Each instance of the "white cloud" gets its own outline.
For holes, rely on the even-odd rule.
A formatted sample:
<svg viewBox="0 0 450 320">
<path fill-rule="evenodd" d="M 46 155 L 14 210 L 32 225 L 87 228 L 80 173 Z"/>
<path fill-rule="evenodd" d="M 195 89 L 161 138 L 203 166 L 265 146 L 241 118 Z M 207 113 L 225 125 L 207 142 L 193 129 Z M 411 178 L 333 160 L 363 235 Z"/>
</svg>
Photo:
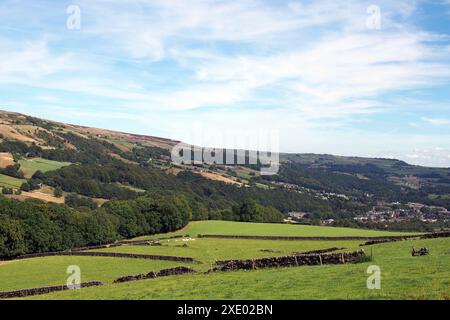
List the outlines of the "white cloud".
<svg viewBox="0 0 450 320">
<path fill-rule="evenodd" d="M 50 55 L 46 41 L 28 41 L 24 43 L 14 44 L 16 43 L 6 43 L 0 39 L 0 75 L 3 77 L 8 76 L 12 77 L 16 76 L 20 77 L 24 77 L 28 79 L 41 79 L 59 72 L 69 72 L 77 68 L 79 64 L 75 62 L 71 54 L 69 53 L 61 55 Z"/>
<path fill-rule="evenodd" d="M 227 124 L 274 127 L 284 132 L 285 149 L 303 151 L 325 151 L 350 154 L 352 149 L 370 150 L 368 144 L 377 145 L 371 149 L 375 153 L 392 139 L 387 137 L 379 144 L 361 133 L 356 147 L 329 138 L 324 128 L 337 128 L 377 112 L 390 111 L 397 101 L 387 96 L 401 93 L 403 100 L 410 97 L 405 91 L 426 89 L 449 81 L 448 36 L 424 32 L 410 18 L 420 1 L 377 1 L 382 13 L 381 30 L 366 30 L 367 3 L 362 1 L 291 1 L 272 3 L 261 0 L 238 1 L 174 0 L 95 1 L 80 0 L 83 28 L 78 32 L 62 31 L 53 25 L 61 21 L 65 10 L 42 10 L 41 16 L 14 1 L 6 1 L 0 5 L 0 19 L 9 31 L 29 22 L 28 28 L 44 28 L 37 33 L 21 30 L 21 37 L 4 36 L 0 27 L 0 84 L 5 85 L 36 88 L 40 94 L 33 93 L 34 100 L 43 103 L 64 105 L 64 94 L 81 97 L 87 105 L 98 105 L 108 99 L 116 109 L 110 112 L 119 118 L 123 114 L 133 115 L 133 121 L 147 121 L 145 116 L 151 113 L 152 125 L 161 128 L 174 123 L 173 133 L 187 121 L 204 120 L 213 128 L 225 120 Z M 423 118 L 429 124 L 448 125 L 445 119 Z M 105 118 L 105 108 L 93 109 L 91 113 Z M 8 25 L 17 16 L 21 17 L 20 23 Z M 410 107 L 407 100 L 397 105 L 403 108 Z M 354 133 L 342 135 L 342 139 L 350 139 Z M 315 149 L 313 141 L 324 147 Z"/>
<path fill-rule="evenodd" d="M 449 76 L 449 65 L 429 62 L 442 55 L 438 48 L 426 44 L 434 35 L 397 28 L 393 13 L 406 18 L 413 11 L 414 5 L 407 1 L 390 2 L 383 0 L 380 4 L 383 16 L 383 30 L 377 33 L 366 29 L 366 4 L 359 1 L 351 1 L 343 3 L 324 1 L 306 3 L 294 1 L 283 4 L 269 5 L 262 1 L 214 1 L 196 0 L 190 1 L 136 0 L 126 4 L 121 1 L 109 0 L 99 2 L 81 1 L 83 24 L 81 36 L 95 41 L 91 55 L 68 52 L 58 54 L 50 53 L 47 42 L 43 41 L 22 45 L 22 50 L 4 50 L 4 55 L 0 54 L 3 83 L 11 82 L 130 101 L 128 105 L 143 109 L 186 110 L 206 107 L 231 106 L 247 101 L 273 103 L 273 99 L 261 98 L 259 91 L 268 87 L 278 89 L 277 105 L 308 116 L 318 115 L 332 117 L 371 113 L 381 106 L 378 95 L 423 86 Z M 113 64 L 104 62 L 102 53 L 120 59 L 121 52 L 125 63 L 127 58 L 148 61 L 175 60 L 183 70 L 196 74 L 198 79 L 188 79 L 170 91 L 139 88 L 138 83 L 126 81 L 119 74 L 128 70 L 116 70 Z M 221 44 L 225 41 L 233 45 L 239 44 L 253 49 L 234 52 L 205 46 L 208 42 Z M 85 71 L 90 62 L 93 70 L 104 68 L 101 73 L 80 74 L 75 71 Z M 63 74 L 65 81 L 54 80 L 49 76 Z"/>
<path fill-rule="evenodd" d="M 423 121 L 428 123 L 432 125 L 439 126 L 450 125 L 450 119 L 438 118 L 431 118 L 423 117 L 422 120 Z"/>
<path fill-rule="evenodd" d="M 425 166 L 431 166 L 446 167 L 450 168 L 450 148 L 435 147 L 430 148 L 422 149 L 417 149 L 413 150 L 413 153 L 407 154 L 402 157 L 405 161 Z"/>
</svg>

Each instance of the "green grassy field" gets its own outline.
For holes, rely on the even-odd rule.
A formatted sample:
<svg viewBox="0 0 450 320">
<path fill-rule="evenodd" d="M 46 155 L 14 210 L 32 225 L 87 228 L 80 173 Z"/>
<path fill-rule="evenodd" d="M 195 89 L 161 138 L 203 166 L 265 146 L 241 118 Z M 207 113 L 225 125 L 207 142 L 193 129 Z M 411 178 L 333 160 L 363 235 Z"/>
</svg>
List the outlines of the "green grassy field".
<svg viewBox="0 0 450 320">
<path fill-rule="evenodd" d="M 201 264 L 192 266 L 198 270 L 207 271 L 216 260 L 257 258 L 289 255 L 295 252 L 301 252 L 336 247 L 354 251 L 357 250 L 361 241 L 285 241 L 259 240 L 223 239 L 209 239 L 203 238 L 185 242 L 180 239 L 173 239 L 160 241 L 164 246 L 126 246 L 97 250 L 93 251 L 148 254 L 191 257 L 203 263 Z M 187 243 L 187 247 L 182 246 Z M 267 252 L 268 249 L 273 252 Z"/>
<path fill-rule="evenodd" d="M 291 268 L 190 275 L 154 279 L 122 284 L 108 285 L 101 287 L 58 293 L 34 298 L 43 299 L 450 299 L 450 256 L 448 239 L 437 239 L 435 240 L 405 241 L 374 246 L 374 261 L 360 264 L 327 266 L 314 266 Z M 381 290 L 367 290 L 366 283 L 368 275 L 366 272 L 369 265 L 378 265 L 381 270 Z M 412 257 L 410 253 L 412 244 L 417 247 L 427 246 L 433 254 L 423 257 Z"/>
<path fill-rule="evenodd" d="M 19 164 L 21 165 L 21 169 L 24 173 L 26 178 L 30 178 L 35 172 L 39 170 L 42 172 L 52 171 L 67 166 L 71 164 L 70 162 L 61 162 L 49 160 L 41 158 L 34 158 L 32 159 L 23 159 L 19 160 Z"/>
<path fill-rule="evenodd" d="M 267 257 L 333 247 L 345 248 L 350 251 L 357 250 L 361 241 L 287 241 L 234 239 L 194 238 L 195 240 L 170 239 L 161 241 L 162 246 L 124 246 L 93 251 L 98 251 L 188 256 L 200 260 L 200 264 L 115 258 L 83 257 L 54 257 L 38 258 L 16 261 L 0 262 L 0 291 L 65 283 L 67 265 L 80 265 L 83 281 L 99 280 L 105 282 L 104 286 L 31 297 L 33 299 L 450 299 L 450 239 L 407 240 L 364 247 L 368 254 L 373 253 L 373 261 L 359 264 L 331 265 L 214 273 L 204 274 L 216 260 Z M 193 222 L 181 233 L 213 233 L 275 235 L 323 235 L 374 235 L 373 231 L 339 228 L 274 225 L 216 222 Z M 167 277 L 112 285 L 114 278 L 130 274 L 145 273 L 177 265 L 187 265 L 197 270 L 199 274 Z M 370 290 L 366 288 L 367 267 L 375 264 L 381 268 L 381 290 Z M 418 248 L 424 246 L 430 248 L 431 256 L 411 257 L 412 246 Z M 376 232 L 378 236 L 386 232 Z"/>
<path fill-rule="evenodd" d="M 148 260 L 102 257 L 84 257 L 57 256 L 0 262 L 0 291 L 4 291 L 65 284 L 68 276 L 66 273 L 67 267 L 71 265 L 78 265 L 81 270 L 81 282 L 97 280 L 110 283 L 115 279 L 121 276 L 131 274 L 146 273 L 150 271 L 158 271 L 165 268 L 173 267 L 181 264 L 176 262 L 157 260 Z"/>
<path fill-rule="evenodd" d="M 0 174 L 0 187 L 19 188 L 22 184 L 22 183 L 26 181 L 25 179 L 20 179 Z"/>
<path fill-rule="evenodd" d="M 296 225 L 274 224 L 244 223 L 240 222 L 218 221 L 202 221 L 200 222 L 192 222 L 183 230 L 165 235 L 168 236 L 180 234 L 185 235 L 196 236 L 199 234 L 234 235 L 276 236 L 311 236 L 326 237 L 349 236 L 381 236 L 404 235 L 409 233 L 379 231 L 359 229 L 314 226 Z M 141 239 L 159 237 L 157 236 L 141 237 Z"/>
</svg>

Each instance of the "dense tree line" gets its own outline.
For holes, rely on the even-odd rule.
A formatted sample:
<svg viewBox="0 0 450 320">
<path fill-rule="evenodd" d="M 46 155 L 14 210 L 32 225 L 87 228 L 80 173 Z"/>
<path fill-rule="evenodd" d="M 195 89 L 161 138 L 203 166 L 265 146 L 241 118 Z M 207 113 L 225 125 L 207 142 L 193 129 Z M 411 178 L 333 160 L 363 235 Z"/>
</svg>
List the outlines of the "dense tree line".
<svg viewBox="0 0 450 320">
<path fill-rule="evenodd" d="M 255 202 L 257 201 L 250 199 L 245 201 L 241 204 L 237 205 L 232 208 L 232 212 L 235 217 L 235 221 L 250 222 L 270 222 L 277 223 L 281 222 L 284 216 L 276 209 L 272 207 L 265 207 Z"/>
<path fill-rule="evenodd" d="M 71 248 L 112 242 L 118 239 L 142 235 L 173 231 L 182 227 L 187 224 L 190 218 L 190 211 L 186 209 L 187 204 L 184 198 L 156 196 L 152 197 L 143 197 L 129 201 L 112 201 L 102 208 L 92 210 L 78 211 L 63 205 L 47 204 L 31 201 L 22 202 L 15 200 L 0 197 L 0 257 L 12 257 L 20 254 L 44 252 L 65 250 Z"/>
<path fill-rule="evenodd" d="M 16 163 L 16 164 L 8 166 L 4 168 L 0 168 L 0 174 L 2 174 L 17 178 L 22 179 L 24 178 L 24 174 L 20 169 L 20 164 Z"/>
<path fill-rule="evenodd" d="M 78 247 L 107 243 L 120 239 L 152 234 L 169 232 L 182 228 L 193 218 L 193 213 L 198 209 L 198 203 L 192 201 L 183 195 L 165 196 L 158 194 L 151 194 L 131 200 L 110 201 L 100 208 L 93 210 L 86 206 L 80 207 L 76 210 L 65 205 L 49 204 L 36 201 L 28 201 L 22 202 L 0 196 L 0 258 L 7 258 L 16 256 L 21 254 L 60 251 Z M 259 222 L 280 222 L 283 216 L 278 210 L 270 207 L 264 207 L 251 200 L 249 200 L 228 210 L 223 210 L 227 214 L 222 216 L 222 212 L 215 212 L 228 220 Z"/>
<path fill-rule="evenodd" d="M 217 217 L 217 211 L 227 209 L 247 199 L 252 199 L 264 206 L 272 206 L 283 212 L 298 210 L 321 213 L 331 213 L 332 209 L 328 203 L 308 195 L 291 192 L 282 189 L 266 190 L 253 186 L 249 188 L 239 188 L 216 181 L 212 181 L 190 172 L 183 172 L 176 176 L 164 173 L 159 169 L 147 165 L 147 157 L 167 156 L 168 152 L 160 148 L 137 146 L 130 153 L 125 153 L 110 143 L 95 138 L 89 139 L 70 133 L 56 132 L 57 135 L 67 143 L 74 145 L 77 149 L 49 149 L 44 150 L 34 145 L 27 145 L 21 142 L 4 140 L 0 143 L 0 150 L 16 153 L 25 156 L 37 156 L 53 160 L 72 162 L 76 164 L 51 172 L 44 173 L 36 172 L 32 179 L 25 184 L 23 190 L 32 190 L 36 184 L 41 182 L 69 193 L 75 193 L 93 198 L 118 199 L 122 200 L 135 198 L 139 195 L 134 191 L 124 187 L 120 184 L 132 186 L 149 191 L 174 194 L 180 194 L 203 204 L 195 214 L 193 218 L 206 218 L 212 211 Z M 126 163 L 112 157 L 111 153 L 117 154 L 124 158 L 141 163 L 140 164 Z"/>
<path fill-rule="evenodd" d="M 41 181 L 36 179 L 29 179 L 29 180 L 23 183 L 20 188 L 21 191 L 29 192 L 34 190 L 38 190 L 41 186 Z"/>
<path fill-rule="evenodd" d="M 401 194 L 401 187 L 393 183 L 388 181 L 381 175 L 382 170 L 375 170 L 372 165 L 358 166 L 336 166 L 338 170 L 351 169 L 358 173 L 363 173 L 370 179 L 362 179 L 354 175 L 345 173 L 335 172 L 329 169 L 318 168 L 314 169 L 302 164 L 296 163 L 292 163 L 281 166 L 280 172 L 277 176 L 267 177 L 268 180 L 273 180 L 282 181 L 303 186 L 304 187 L 316 190 L 321 190 L 329 192 L 342 193 L 349 195 L 361 196 L 367 193 L 372 194 L 376 197 L 382 199 L 388 199 L 393 196 Z"/>
<path fill-rule="evenodd" d="M 94 202 L 92 198 L 80 196 L 74 193 L 71 193 L 65 197 L 65 204 L 72 208 L 85 208 L 93 210 L 93 209 L 97 209 L 98 205 Z M 57 187 L 54 191 L 59 190 Z"/>
<path fill-rule="evenodd" d="M 272 206 L 283 212 L 288 212 L 294 210 L 300 210 L 325 214 L 332 213 L 332 208 L 329 203 L 309 195 L 292 192 L 282 189 L 265 190 L 254 186 L 247 188 L 239 188 L 216 181 L 209 180 L 197 174 L 189 172 L 182 172 L 176 176 L 164 173 L 159 169 L 151 167 L 143 167 L 135 164 L 118 161 L 103 165 L 91 164 L 84 164 L 68 166 L 54 171 L 45 173 L 37 172 L 33 178 L 53 187 L 58 187 L 67 192 L 77 193 L 89 197 L 95 197 L 109 199 L 132 199 L 139 195 L 135 192 L 122 186 L 127 185 L 153 192 L 176 195 L 181 194 L 195 201 L 202 202 L 206 208 L 200 208 L 196 218 L 208 216 L 204 212 L 231 208 L 232 206 L 242 202 L 247 199 L 253 199 L 260 204 L 266 206 Z"/>
<path fill-rule="evenodd" d="M 168 150 L 157 147 L 138 146 L 133 148 L 131 152 L 125 153 L 127 152 L 122 152 L 121 155 L 122 157 L 131 161 L 134 161 L 142 165 L 148 164 L 149 160 L 158 159 L 164 156 L 169 158 L 171 154 Z"/>
</svg>

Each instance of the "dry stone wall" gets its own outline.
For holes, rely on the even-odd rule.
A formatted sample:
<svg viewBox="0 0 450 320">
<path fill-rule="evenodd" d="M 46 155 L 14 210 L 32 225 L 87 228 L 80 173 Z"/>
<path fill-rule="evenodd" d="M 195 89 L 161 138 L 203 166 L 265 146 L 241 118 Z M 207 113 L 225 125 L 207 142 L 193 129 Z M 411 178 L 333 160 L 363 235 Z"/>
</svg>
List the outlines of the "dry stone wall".
<svg viewBox="0 0 450 320">
<path fill-rule="evenodd" d="M 121 277 L 115 280 L 114 279 L 114 283 L 120 283 L 134 281 L 149 279 L 160 277 L 179 275 L 191 273 L 196 273 L 196 271 L 190 268 L 182 266 L 178 267 L 160 270 L 158 273 L 152 272 L 145 274 L 132 275 Z"/>
<path fill-rule="evenodd" d="M 174 261 L 187 262 L 199 262 L 194 259 L 190 257 L 166 256 L 159 255 L 137 254 L 124 253 L 106 252 L 95 252 L 77 251 L 75 252 L 64 252 L 42 253 L 25 255 L 17 257 L 16 259 L 24 259 L 40 257 L 55 256 L 79 256 L 102 257 L 127 258 L 139 259 L 160 260 Z"/>
<path fill-rule="evenodd" d="M 441 238 L 450 237 L 450 231 L 446 231 L 444 232 L 438 232 L 426 234 L 421 236 L 420 239 L 426 239 Z"/>
<path fill-rule="evenodd" d="M 399 237 L 381 238 L 374 239 L 367 241 L 363 244 L 362 245 L 364 246 L 378 244 L 390 242 L 401 241 L 411 239 L 432 239 L 450 237 L 450 231 L 446 231 L 444 232 L 440 232 L 430 233 L 422 235 L 414 236 Z"/>
<path fill-rule="evenodd" d="M 352 263 L 356 263 L 366 261 L 368 257 L 365 254 L 363 250 L 356 252 L 346 253 L 324 254 L 296 255 L 255 259 L 233 260 L 221 261 L 217 261 L 216 266 L 209 271 L 211 272 L 222 271 L 245 270 L 252 270 L 270 268 L 291 267 L 309 265 L 339 264 Z"/>
<path fill-rule="evenodd" d="M 37 295 L 41 295 L 60 291 L 71 290 L 67 285 L 61 285 L 59 286 L 54 286 L 37 288 L 17 290 L 14 291 L 0 292 L 0 299 L 4 299 L 24 297 Z M 99 286 L 104 285 L 99 281 L 93 281 L 91 282 L 81 283 L 79 287 L 83 288 L 95 286 Z"/>
<path fill-rule="evenodd" d="M 400 241 L 403 239 L 374 239 L 376 240 L 371 240 L 367 241 L 363 244 L 361 245 L 364 246 L 373 245 L 378 244 L 392 242 Z"/>
<path fill-rule="evenodd" d="M 295 255 L 304 255 L 317 254 L 321 254 L 328 253 L 336 251 L 345 249 L 346 248 L 341 248 L 333 247 L 331 248 L 325 249 L 315 250 L 304 252 L 297 252 L 292 254 Z"/>
<path fill-rule="evenodd" d="M 91 246 L 84 247 L 72 249 L 70 251 L 74 252 L 81 251 L 96 250 L 110 248 L 119 247 L 123 245 L 119 243 L 113 243 L 115 244 L 110 244 Z"/>
<path fill-rule="evenodd" d="M 330 237 L 314 237 L 292 236 L 260 236 L 238 235 L 209 235 L 198 235 L 199 238 L 213 238 L 236 239 L 243 239 L 266 240 L 283 240 L 298 241 L 302 240 L 323 241 L 334 241 L 357 240 L 367 240 L 396 239 L 403 240 L 413 238 L 417 238 L 417 235 L 405 236 L 390 236 L 372 237 L 352 236 Z"/>
<path fill-rule="evenodd" d="M 149 279 L 156 278 L 157 276 L 158 275 L 154 272 L 150 272 L 146 274 L 130 275 L 121 277 L 113 281 L 115 282 L 112 283 L 120 283 L 134 281 Z"/>
</svg>

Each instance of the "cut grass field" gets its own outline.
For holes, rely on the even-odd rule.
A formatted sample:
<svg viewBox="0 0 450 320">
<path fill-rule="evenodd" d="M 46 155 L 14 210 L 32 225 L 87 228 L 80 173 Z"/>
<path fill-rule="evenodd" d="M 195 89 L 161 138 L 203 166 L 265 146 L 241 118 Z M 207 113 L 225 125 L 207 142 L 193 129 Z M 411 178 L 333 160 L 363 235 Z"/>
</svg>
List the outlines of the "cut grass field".
<svg viewBox="0 0 450 320">
<path fill-rule="evenodd" d="M 6 175 L 0 174 L 0 187 L 19 188 L 22 184 L 22 183 L 26 181 L 25 179 L 20 179 L 12 177 Z"/>
<path fill-rule="evenodd" d="M 21 165 L 21 169 L 24 173 L 26 178 L 31 178 L 33 174 L 37 171 L 46 172 L 56 170 L 61 168 L 72 164 L 69 162 L 61 162 L 49 160 L 41 158 L 33 158 L 31 159 L 23 159 L 19 160 L 19 164 Z"/>
<path fill-rule="evenodd" d="M 343 228 L 316 226 L 297 225 L 275 224 L 246 223 L 242 222 L 216 221 L 202 221 L 190 223 L 186 228 L 164 236 L 185 235 L 196 236 L 200 234 L 219 235 L 238 235 L 261 236 L 290 236 L 309 237 L 311 236 L 322 237 L 359 236 L 366 237 L 393 236 L 398 235 L 407 235 L 413 233 L 378 231 L 361 229 Z M 141 237 L 141 239 L 159 237 L 157 236 L 151 236 L 149 237 Z"/>
<path fill-rule="evenodd" d="M 434 239 L 432 240 L 415 240 L 383 244 L 374 246 L 374 261 L 360 264 L 316 266 L 217 273 L 178 276 L 140 281 L 121 284 L 107 284 L 102 287 L 53 294 L 35 298 L 42 299 L 244 299 L 409 299 L 450 299 L 450 253 L 448 249 L 450 243 L 449 239 Z M 371 265 L 378 265 L 381 271 L 381 290 L 368 290 L 366 284 L 368 276 L 367 269 Z M 412 244 L 417 247 L 426 246 L 431 250 L 431 256 L 412 257 L 410 252 Z"/>
<path fill-rule="evenodd" d="M 207 271 L 215 261 L 220 260 L 261 258 L 266 257 L 291 255 L 295 252 L 302 252 L 334 247 L 347 249 L 353 251 L 357 250 L 361 241 L 326 241 L 325 243 L 320 241 L 285 241 L 263 240 L 219 239 L 211 239 L 201 238 L 185 242 L 180 239 L 172 239 L 160 241 L 164 246 L 125 246 L 103 249 L 94 251 L 147 254 L 191 257 L 203 264 L 192 266 L 198 270 Z M 182 246 L 186 243 L 187 247 Z"/>
<path fill-rule="evenodd" d="M 7 195 L 6 197 L 12 198 L 17 200 L 24 201 L 28 199 L 35 199 L 40 200 L 46 202 L 50 202 L 59 204 L 63 204 L 65 203 L 65 199 L 63 197 L 59 198 L 54 196 L 54 190 L 51 186 L 44 185 L 39 189 L 28 192 L 22 191 L 19 196 L 15 194 L 13 195 Z"/>
<path fill-rule="evenodd" d="M 293 253 L 333 247 L 345 248 L 349 251 L 357 250 L 361 241 L 288 241 L 237 239 L 195 238 L 194 233 L 246 234 L 291 236 L 296 235 L 320 236 L 387 235 L 382 232 L 341 228 L 235 223 L 211 221 L 207 222 L 194 222 L 179 233 L 188 233 L 196 240 L 169 239 L 161 241 L 162 246 L 124 246 L 92 251 L 154 254 L 192 257 L 201 262 L 200 264 L 113 258 L 85 257 L 48 257 L 6 262 L 0 263 L 0 291 L 65 283 L 67 265 L 80 265 L 82 274 L 82 281 L 100 280 L 104 282 L 104 286 L 31 297 L 35 299 L 450 299 L 450 238 L 402 241 L 380 244 L 364 248 L 369 255 L 373 252 L 374 261 L 357 264 L 313 266 L 245 271 L 205 273 L 216 260 L 255 258 L 288 255 Z M 116 277 L 154 271 L 178 265 L 186 265 L 200 272 L 194 275 L 173 276 L 119 284 L 111 283 Z M 381 290 L 367 290 L 367 267 L 375 264 L 381 268 Z M 431 256 L 411 257 L 412 246 L 419 248 L 425 246 L 430 249 Z"/>
<path fill-rule="evenodd" d="M 16 290 L 21 289 L 65 284 L 68 276 L 66 272 L 68 266 L 75 265 L 79 266 L 82 272 L 80 281 L 84 282 L 97 280 L 111 283 L 115 279 L 124 275 L 153 271 L 158 271 L 165 268 L 173 267 L 181 264 L 173 262 L 158 260 L 147 260 L 120 258 L 98 257 L 82 257 L 60 256 L 54 256 L 3 262 L 0 266 L 0 291 Z"/>
</svg>

